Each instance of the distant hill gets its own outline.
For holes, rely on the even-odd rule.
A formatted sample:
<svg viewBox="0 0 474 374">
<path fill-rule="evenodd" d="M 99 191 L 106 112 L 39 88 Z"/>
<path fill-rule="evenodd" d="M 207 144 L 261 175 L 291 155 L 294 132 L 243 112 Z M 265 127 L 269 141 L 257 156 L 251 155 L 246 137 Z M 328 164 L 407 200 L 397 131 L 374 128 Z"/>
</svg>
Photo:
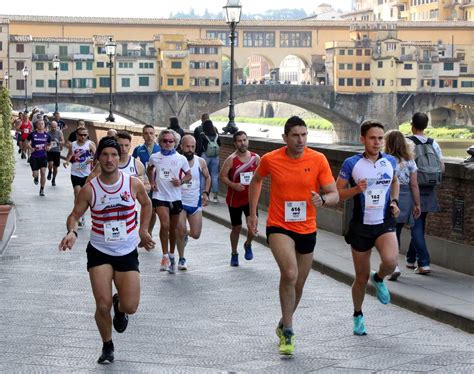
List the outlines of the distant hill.
<svg viewBox="0 0 474 374">
<path fill-rule="evenodd" d="M 244 20 L 292 20 L 301 19 L 308 16 L 304 9 L 277 9 L 273 10 L 268 10 L 264 13 L 254 14 L 249 14 L 243 13 L 241 19 Z M 180 12 L 173 14 L 172 12 L 169 17 L 171 19 L 223 19 L 225 18 L 222 11 L 218 13 L 211 13 L 206 9 L 203 15 L 196 14 L 192 7 L 188 13 Z"/>
</svg>

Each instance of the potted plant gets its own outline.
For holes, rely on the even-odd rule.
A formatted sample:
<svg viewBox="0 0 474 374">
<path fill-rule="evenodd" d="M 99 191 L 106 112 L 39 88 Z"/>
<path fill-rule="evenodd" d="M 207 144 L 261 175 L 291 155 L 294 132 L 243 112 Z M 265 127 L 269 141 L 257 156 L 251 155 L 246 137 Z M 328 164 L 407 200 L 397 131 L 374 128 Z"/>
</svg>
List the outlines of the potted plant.
<svg viewBox="0 0 474 374">
<path fill-rule="evenodd" d="M 14 176 L 15 165 L 13 143 L 11 135 L 11 122 L 12 116 L 11 103 L 8 90 L 4 87 L 2 87 L 0 93 L 0 239 L 2 241 L 7 219 L 12 206 L 10 198 Z"/>
</svg>

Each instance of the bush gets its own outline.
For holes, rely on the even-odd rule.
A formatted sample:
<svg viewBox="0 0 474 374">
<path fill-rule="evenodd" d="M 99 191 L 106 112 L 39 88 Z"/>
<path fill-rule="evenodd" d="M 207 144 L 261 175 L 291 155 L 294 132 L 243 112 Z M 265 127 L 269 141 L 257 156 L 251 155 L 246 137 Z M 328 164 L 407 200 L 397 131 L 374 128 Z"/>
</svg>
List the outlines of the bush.
<svg viewBox="0 0 474 374">
<path fill-rule="evenodd" d="M 15 166 L 14 153 L 14 149 L 11 134 L 11 124 L 12 118 L 11 103 L 8 90 L 2 86 L 0 93 L 0 205 L 11 204 L 10 197 L 14 176 Z"/>
</svg>

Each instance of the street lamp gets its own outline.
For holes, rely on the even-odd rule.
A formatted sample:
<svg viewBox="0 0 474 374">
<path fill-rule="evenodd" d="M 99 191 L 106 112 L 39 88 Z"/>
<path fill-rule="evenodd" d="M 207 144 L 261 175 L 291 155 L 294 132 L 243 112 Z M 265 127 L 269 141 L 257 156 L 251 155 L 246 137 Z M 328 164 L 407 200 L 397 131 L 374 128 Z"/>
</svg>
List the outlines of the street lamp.
<svg viewBox="0 0 474 374">
<path fill-rule="evenodd" d="M 25 111 L 26 112 L 28 111 L 27 104 L 27 79 L 29 74 L 29 70 L 28 70 L 27 66 L 24 66 L 22 73 L 24 77 L 24 81 L 25 95 L 24 99 Z"/>
<path fill-rule="evenodd" d="M 60 67 L 60 60 L 56 54 L 52 62 L 53 64 L 53 68 L 55 71 L 55 113 L 59 112 L 58 111 L 58 71 Z"/>
<path fill-rule="evenodd" d="M 109 37 L 109 41 L 106 43 L 105 47 L 106 53 L 109 57 L 108 68 L 109 66 L 109 115 L 106 119 L 106 122 L 115 122 L 115 119 L 112 112 L 112 72 L 113 64 L 112 59 L 116 52 L 116 43 L 113 42 L 112 37 Z"/>
<path fill-rule="evenodd" d="M 238 129 L 234 121 L 235 116 L 234 107 L 233 97 L 234 75 L 234 48 L 236 35 L 235 31 L 236 25 L 240 22 L 241 12 L 242 8 L 240 4 L 240 0 L 228 0 L 226 6 L 223 6 L 227 25 L 228 23 L 230 27 L 230 36 L 229 34 L 231 51 L 230 64 L 230 75 L 229 108 L 229 116 L 228 114 L 229 121 L 227 125 L 223 128 L 224 134 L 228 133 L 233 134 L 238 131 Z"/>
<path fill-rule="evenodd" d="M 5 88 L 9 89 L 7 88 L 9 88 L 8 84 L 9 80 L 9 74 L 7 70 L 4 75 L 4 82 Z"/>
</svg>

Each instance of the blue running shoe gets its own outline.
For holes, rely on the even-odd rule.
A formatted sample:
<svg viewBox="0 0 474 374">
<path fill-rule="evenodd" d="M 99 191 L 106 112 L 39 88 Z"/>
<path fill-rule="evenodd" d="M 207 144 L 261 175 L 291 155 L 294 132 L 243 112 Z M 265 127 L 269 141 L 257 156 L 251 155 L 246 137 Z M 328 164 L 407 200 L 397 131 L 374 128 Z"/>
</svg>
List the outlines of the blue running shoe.
<svg viewBox="0 0 474 374">
<path fill-rule="evenodd" d="M 382 304 L 386 304 L 390 303 L 390 294 L 384 282 L 376 282 L 374 279 L 374 275 L 377 273 L 371 270 L 370 277 L 371 282 L 375 288 L 376 292 L 376 295 L 378 299 Z"/>
<path fill-rule="evenodd" d="M 364 315 L 360 315 L 356 317 L 353 317 L 354 328 L 353 331 L 354 335 L 360 336 L 367 335 L 367 333 L 365 327 Z"/>
<path fill-rule="evenodd" d="M 233 253 L 232 252 L 231 257 L 230 265 L 234 267 L 238 267 L 239 266 L 238 253 Z"/>
<path fill-rule="evenodd" d="M 245 242 L 244 245 L 245 254 L 244 256 L 245 260 L 249 260 L 248 261 L 253 259 L 253 254 L 251 244 L 248 244 L 248 246 Z"/>
</svg>

